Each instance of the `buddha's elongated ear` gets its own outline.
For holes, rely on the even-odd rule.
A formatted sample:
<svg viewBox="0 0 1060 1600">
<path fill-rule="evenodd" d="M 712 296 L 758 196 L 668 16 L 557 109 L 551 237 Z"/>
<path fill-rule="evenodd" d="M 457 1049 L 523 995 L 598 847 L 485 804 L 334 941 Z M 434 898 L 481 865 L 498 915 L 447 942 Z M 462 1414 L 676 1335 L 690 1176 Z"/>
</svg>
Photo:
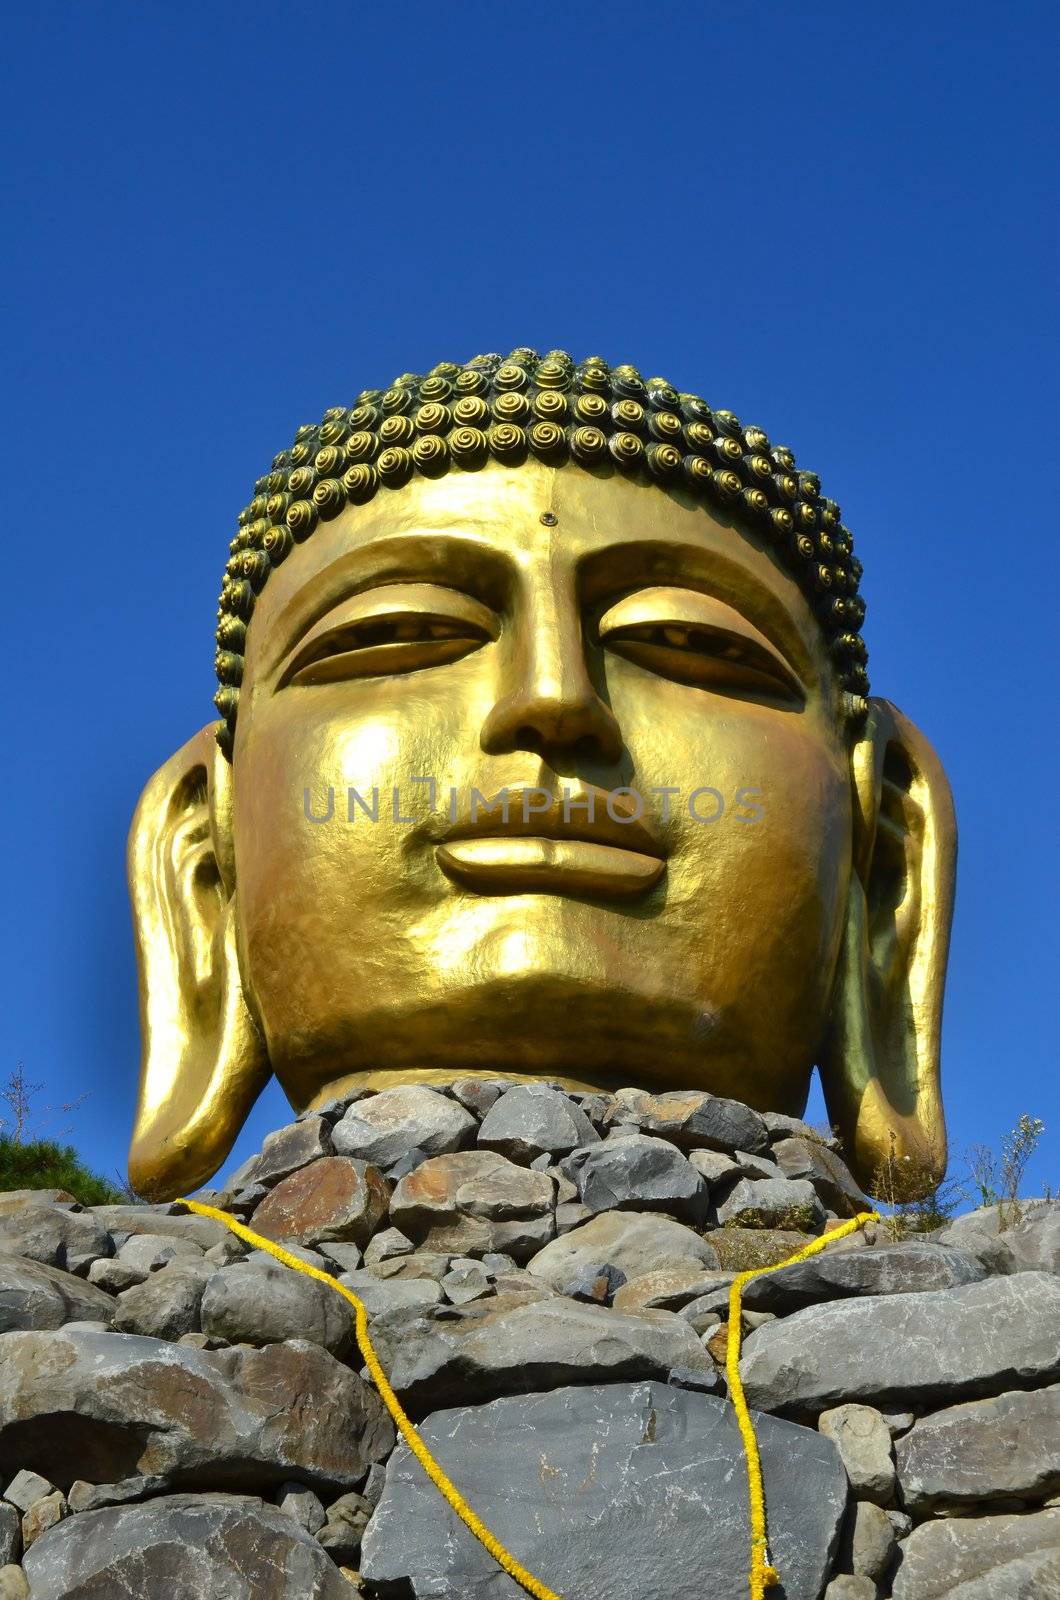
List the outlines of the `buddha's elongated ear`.
<svg viewBox="0 0 1060 1600">
<path fill-rule="evenodd" d="M 270 1073 L 267 1054 L 244 1000 L 235 943 L 235 892 L 231 821 L 231 769 L 216 746 L 213 723 L 194 736 L 150 779 L 139 802 L 129 834 L 127 862 L 138 958 L 142 1052 L 140 1093 L 129 1159 L 130 1180 L 139 1194 L 156 1201 L 191 1192 L 219 1168 Z"/>
<path fill-rule="evenodd" d="M 828 1110 L 863 1186 L 871 1193 L 911 1199 L 930 1191 L 946 1171 L 947 1143 L 940 1091 L 940 1032 L 956 864 L 956 827 L 951 792 L 938 757 L 922 734 L 891 703 L 873 698 L 863 733 L 851 753 L 854 800 L 854 855 L 843 940 L 826 1043 L 820 1064 Z"/>
</svg>

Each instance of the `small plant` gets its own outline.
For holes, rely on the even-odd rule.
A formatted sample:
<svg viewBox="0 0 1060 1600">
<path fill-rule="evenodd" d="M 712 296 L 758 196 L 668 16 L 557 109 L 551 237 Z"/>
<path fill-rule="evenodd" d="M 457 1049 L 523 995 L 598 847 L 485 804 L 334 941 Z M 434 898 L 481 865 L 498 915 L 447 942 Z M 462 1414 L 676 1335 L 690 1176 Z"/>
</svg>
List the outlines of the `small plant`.
<svg viewBox="0 0 1060 1600">
<path fill-rule="evenodd" d="M 999 1232 L 1016 1224 L 1023 1215 L 1020 1192 L 1027 1167 L 1039 1144 L 1046 1127 L 1042 1120 L 1025 1113 L 1018 1118 L 1015 1128 L 1002 1136 L 1000 1155 L 984 1144 L 972 1145 L 965 1156 L 971 1180 L 982 1207 L 998 1206 Z"/>
<path fill-rule="evenodd" d="M 934 1231 L 947 1225 L 966 1198 L 964 1187 L 954 1178 L 932 1182 L 932 1168 L 913 1154 L 897 1155 L 897 1134 L 891 1129 L 888 1155 L 876 1168 L 870 1190 L 885 1209 L 884 1224 L 893 1241 Z"/>
<path fill-rule="evenodd" d="M 126 1191 L 93 1173 L 85 1166 L 73 1148 L 45 1140 L 25 1141 L 0 1133 L 0 1191 L 15 1189 L 63 1189 L 84 1205 L 93 1205 L 121 1203 L 129 1199 Z"/>
</svg>

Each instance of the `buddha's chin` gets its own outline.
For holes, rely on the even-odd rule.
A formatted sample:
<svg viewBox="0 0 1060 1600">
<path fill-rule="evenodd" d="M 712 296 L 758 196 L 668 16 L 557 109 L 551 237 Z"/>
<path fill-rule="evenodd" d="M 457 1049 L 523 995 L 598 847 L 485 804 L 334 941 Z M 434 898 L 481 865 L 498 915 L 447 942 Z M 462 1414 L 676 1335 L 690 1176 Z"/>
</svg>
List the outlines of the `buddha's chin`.
<svg viewBox="0 0 1060 1600">
<path fill-rule="evenodd" d="M 631 990 L 603 974 L 591 982 L 582 974 L 526 969 L 478 976 L 438 998 L 416 1001 L 360 1014 L 295 1060 L 275 1063 L 276 1073 L 296 1109 L 315 1108 L 355 1090 L 379 1090 L 402 1083 L 447 1083 L 468 1075 L 520 1081 L 553 1081 L 575 1090 L 613 1090 L 627 1085 L 653 1091 L 697 1087 L 759 1107 L 799 1114 L 805 1103 L 810 1067 L 802 1066 L 781 1080 L 775 1058 L 760 1063 L 757 1071 L 743 1048 L 729 1040 L 727 1023 L 697 1001 L 642 985 Z"/>
</svg>

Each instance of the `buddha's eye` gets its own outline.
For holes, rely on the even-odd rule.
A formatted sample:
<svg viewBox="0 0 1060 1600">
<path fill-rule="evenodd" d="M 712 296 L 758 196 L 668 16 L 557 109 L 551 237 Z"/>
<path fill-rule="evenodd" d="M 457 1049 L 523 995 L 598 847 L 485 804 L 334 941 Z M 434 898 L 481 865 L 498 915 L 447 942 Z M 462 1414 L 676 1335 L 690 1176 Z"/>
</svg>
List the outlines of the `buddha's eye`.
<svg viewBox="0 0 1060 1600">
<path fill-rule="evenodd" d="M 647 590 L 613 606 L 600 620 L 598 634 L 603 648 L 665 678 L 718 691 L 768 697 L 791 705 L 804 703 L 805 695 L 797 676 L 754 628 L 744 624 L 734 611 L 702 597 L 694 597 L 695 605 L 704 612 L 703 620 L 688 620 L 662 614 L 656 619 L 649 614 L 653 608 Z M 711 609 L 718 613 L 718 621 L 707 620 Z M 672 600 L 673 591 L 654 592 Z M 734 626 L 726 626 L 727 616 L 733 617 Z"/>
<path fill-rule="evenodd" d="M 279 687 L 312 685 L 364 677 L 405 673 L 456 661 L 497 637 L 491 612 L 468 596 L 456 596 L 446 613 L 388 603 L 392 590 L 386 596 L 379 591 L 358 598 L 347 610 L 316 630 L 304 643 L 282 675 Z"/>
</svg>

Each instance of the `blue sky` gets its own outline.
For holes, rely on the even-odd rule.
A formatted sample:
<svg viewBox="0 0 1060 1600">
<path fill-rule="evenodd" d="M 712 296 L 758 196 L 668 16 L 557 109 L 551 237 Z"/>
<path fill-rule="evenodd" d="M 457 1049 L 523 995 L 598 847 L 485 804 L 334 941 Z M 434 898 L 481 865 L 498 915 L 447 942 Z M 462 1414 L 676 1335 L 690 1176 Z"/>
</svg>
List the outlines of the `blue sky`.
<svg viewBox="0 0 1060 1600">
<path fill-rule="evenodd" d="M 1048 1124 L 1033 1182 L 1060 1181 L 1056 1037 L 1056 478 L 1057 265 L 1055 68 L 1060 14 L 1054 5 L 653 4 L 344 6 L 125 3 L 4 4 L 3 115 L 5 120 L 4 405 L 8 685 L 1 1075 L 20 1061 L 51 1103 L 89 1096 L 63 1125 L 96 1169 L 123 1167 L 139 1066 L 135 975 L 122 853 L 141 784 L 210 715 L 216 593 L 235 519 L 256 477 L 299 424 L 400 371 L 526 343 L 635 362 L 784 439 L 841 503 L 864 562 L 873 684 L 929 733 L 952 777 L 961 831 L 961 864 L 945 1028 L 944 1085 L 954 1148 L 996 1140 L 1026 1110 Z M 275 1086 L 258 1103 L 235 1160 L 285 1117 Z"/>
</svg>

